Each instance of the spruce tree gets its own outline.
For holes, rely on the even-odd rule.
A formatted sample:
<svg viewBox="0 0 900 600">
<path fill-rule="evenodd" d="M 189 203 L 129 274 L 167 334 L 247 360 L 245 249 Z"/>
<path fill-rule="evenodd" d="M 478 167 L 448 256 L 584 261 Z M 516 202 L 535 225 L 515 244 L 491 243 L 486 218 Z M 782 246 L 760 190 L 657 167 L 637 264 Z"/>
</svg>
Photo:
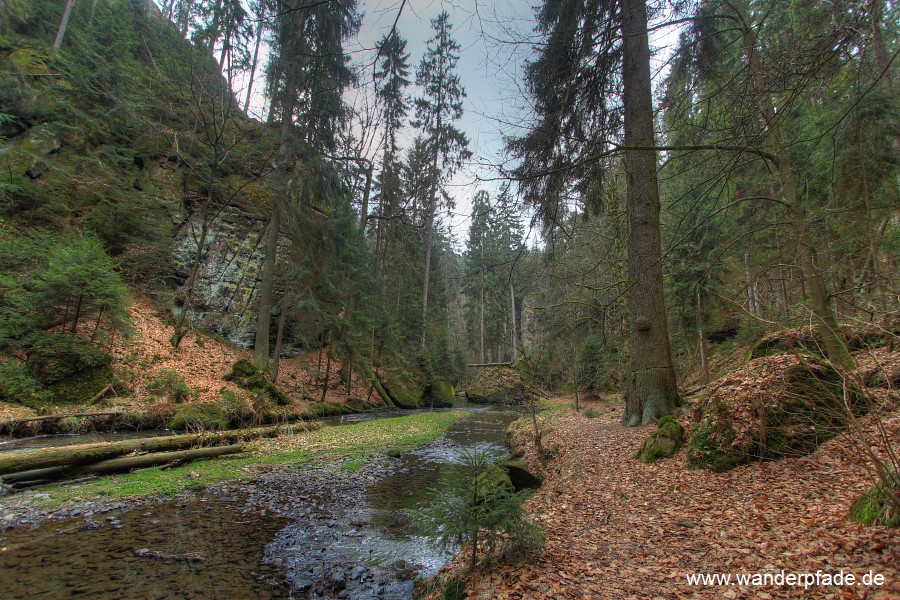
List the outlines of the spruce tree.
<svg viewBox="0 0 900 600">
<path fill-rule="evenodd" d="M 432 251 L 436 215 L 443 191 L 443 186 L 471 155 L 468 149 L 468 138 L 453 123 L 461 118 L 463 111 L 462 103 L 465 93 L 455 69 L 459 58 L 460 45 L 451 37 L 452 26 L 449 22 L 449 16 L 445 11 L 430 22 L 435 33 L 428 43 L 427 49 L 416 72 L 416 83 L 423 88 L 423 95 L 415 100 L 416 127 L 420 129 L 427 143 L 431 161 L 427 174 L 430 181 L 430 189 L 423 212 L 425 232 L 422 289 L 421 349 L 425 350 L 426 340 Z"/>
</svg>

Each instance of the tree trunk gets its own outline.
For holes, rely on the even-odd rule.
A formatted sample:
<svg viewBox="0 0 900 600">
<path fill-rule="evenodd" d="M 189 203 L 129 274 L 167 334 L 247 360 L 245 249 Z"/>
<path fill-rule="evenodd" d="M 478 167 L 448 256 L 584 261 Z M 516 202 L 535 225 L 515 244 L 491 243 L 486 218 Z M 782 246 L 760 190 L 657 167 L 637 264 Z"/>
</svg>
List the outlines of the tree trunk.
<svg viewBox="0 0 900 600">
<path fill-rule="evenodd" d="M 670 349 L 662 275 L 660 229 L 660 208 L 655 150 L 628 149 L 635 146 L 651 149 L 655 144 L 654 138 L 646 6 L 644 0 L 623 0 L 622 9 L 624 45 L 623 76 L 624 133 L 627 213 L 629 229 L 627 267 L 629 287 L 627 296 L 631 322 L 629 335 L 630 351 L 625 388 L 625 409 L 621 422 L 628 426 L 644 424 L 670 413 L 680 403 Z"/>
<path fill-rule="evenodd" d="M 703 320 L 701 296 L 701 292 L 698 285 L 696 292 L 696 305 L 697 315 L 696 320 L 698 333 L 699 349 L 701 365 L 702 381 L 704 386 L 708 385 L 710 380 L 708 364 L 707 342 L 703 324 Z"/>
<path fill-rule="evenodd" d="M 254 82 L 255 73 L 257 68 L 258 60 L 258 55 L 261 43 L 263 28 L 263 11 L 261 7 L 258 16 L 259 17 L 254 46 L 254 51 L 249 75 L 249 79 L 243 111 L 246 115 L 248 113 Z"/>
<path fill-rule="evenodd" d="M 750 265 L 750 253 L 749 249 L 745 249 L 743 259 L 744 263 L 745 277 L 746 293 L 748 301 L 748 311 L 754 318 L 761 318 L 761 313 L 759 309 L 759 305 L 753 278 Z"/>
<path fill-rule="evenodd" d="M 271 316 L 274 281 L 279 233 L 281 222 L 281 201 L 276 198 L 273 202 L 272 211 L 268 225 L 265 258 L 263 264 L 254 348 L 254 361 L 257 367 L 264 372 L 268 371 Z"/>
<path fill-rule="evenodd" d="M 427 317 L 430 274 L 430 268 L 433 238 L 434 201 L 433 199 L 429 206 L 426 218 L 426 231 L 425 250 L 424 269 L 422 293 L 422 318 L 421 347 L 424 352 L 426 345 Z"/>
<path fill-rule="evenodd" d="M 71 332 L 74 333 L 77 331 L 77 326 L 80 318 L 84 295 L 83 293 L 80 293 L 76 301 L 76 305 L 75 305 L 72 325 Z"/>
<path fill-rule="evenodd" d="M 762 91 L 759 95 L 759 105 L 766 128 L 768 138 L 782 190 L 782 195 L 797 244 L 805 291 L 809 299 L 814 324 L 826 356 L 838 367 L 852 368 L 853 362 L 843 340 L 823 277 L 816 264 L 816 253 L 809 231 L 794 173 L 793 165 L 780 129 L 779 118 L 773 100 L 768 93 Z M 764 76 L 756 50 L 755 39 L 752 31 L 744 31 L 744 52 L 754 83 Z M 767 87 L 760 82 L 759 90 L 763 90 Z"/>
<path fill-rule="evenodd" d="M 197 277 L 202 257 L 202 252 L 208 236 L 209 225 L 208 220 L 208 213 L 209 203 L 212 201 L 210 189 L 207 199 L 207 205 L 204 209 L 202 220 L 201 231 L 194 257 L 194 261 L 185 284 L 185 297 L 183 306 L 176 322 L 172 339 L 172 346 L 177 349 L 179 346 L 184 334 L 183 329 L 185 321 L 191 305 Z"/>
<path fill-rule="evenodd" d="M 365 232 L 367 223 L 369 199 L 371 190 L 374 162 L 368 161 L 366 172 L 366 179 L 361 210 L 361 215 L 360 228 L 363 239 L 365 236 Z"/>
<path fill-rule="evenodd" d="M 270 376 L 272 383 L 276 381 L 279 373 L 280 361 L 286 317 L 286 310 L 283 301 L 282 306 L 279 316 L 274 353 L 273 358 Z"/>
<path fill-rule="evenodd" d="M 326 353 L 326 366 L 324 375 L 322 392 L 320 402 L 325 403 L 328 389 L 331 363 L 331 351 L 330 347 Z"/>
<path fill-rule="evenodd" d="M 115 458 L 82 465 L 44 468 L 7 475 L 3 477 L 3 482 L 25 484 L 38 481 L 53 481 L 81 476 L 89 474 L 111 474 L 127 472 L 136 469 L 140 469 L 173 463 L 184 463 L 190 461 L 240 453 L 244 449 L 243 445 L 229 445 L 223 446 L 156 453 Z"/>
<path fill-rule="evenodd" d="M 261 437 L 275 437 L 278 433 L 277 427 L 264 427 L 255 429 L 226 431 L 207 434 L 189 434 L 162 436 L 148 439 L 127 440 L 119 442 L 85 444 L 11 452 L 0 455 L 0 475 L 50 467 L 85 464 L 113 458 L 134 452 L 154 452 L 180 450 L 203 446 L 214 446 Z"/>
<path fill-rule="evenodd" d="M 517 337 L 515 301 L 514 288 L 512 281 L 510 280 L 509 286 L 511 310 L 511 319 L 510 323 L 511 329 L 511 334 L 510 338 L 511 344 L 511 360 L 513 361 L 517 358 L 518 341 Z"/>
<path fill-rule="evenodd" d="M 63 42 L 72 10 L 76 1 L 77 0 L 68 0 L 64 9 L 52 47 L 55 50 L 59 50 Z"/>
<path fill-rule="evenodd" d="M 481 283 L 480 296 L 478 304 L 478 351 L 478 357 L 479 361 L 484 362 L 484 245 L 482 242 L 481 249 Z"/>
</svg>

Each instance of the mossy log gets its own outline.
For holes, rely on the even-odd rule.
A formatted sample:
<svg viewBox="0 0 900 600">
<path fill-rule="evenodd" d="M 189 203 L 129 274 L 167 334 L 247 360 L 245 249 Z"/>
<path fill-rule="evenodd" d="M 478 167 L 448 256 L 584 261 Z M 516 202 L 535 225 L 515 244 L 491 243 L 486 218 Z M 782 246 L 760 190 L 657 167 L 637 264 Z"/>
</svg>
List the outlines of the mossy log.
<svg viewBox="0 0 900 600">
<path fill-rule="evenodd" d="M 61 413 L 41 416 L 7 420 L 0 422 L 0 432 L 13 431 L 19 427 L 27 423 L 57 420 L 68 418 L 88 418 L 115 417 L 125 415 L 125 411 L 106 411 L 103 412 Z"/>
<path fill-rule="evenodd" d="M 196 460 L 240 453 L 244 449 L 243 445 L 237 444 L 167 452 L 159 452 L 134 456 L 119 457 L 81 465 L 43 468 L 5 475 L 2 479 L 4 483 L 21 484 L 40 481 L 52 481 L 92 474 L 111 474 L 128 472 L 137 469 L 170 464 L 179 464 Z"/>
<path fill-rule="evenodd" d="M 85 444 L 11 452 L 0 455 L 0 475 L 45 468 L 88 464 L 117 457 L 134 452 L 149 453 L 182 450 L 198 447 L 219 446 L 239 441 L 263 437 L 272 437 L 277 436 L 280 428 L 274 426 L 250 429 L 232 430 L 215 433 L 174 435 L 143 439 L 128 440 L 117 442 Z"/>
</svg>

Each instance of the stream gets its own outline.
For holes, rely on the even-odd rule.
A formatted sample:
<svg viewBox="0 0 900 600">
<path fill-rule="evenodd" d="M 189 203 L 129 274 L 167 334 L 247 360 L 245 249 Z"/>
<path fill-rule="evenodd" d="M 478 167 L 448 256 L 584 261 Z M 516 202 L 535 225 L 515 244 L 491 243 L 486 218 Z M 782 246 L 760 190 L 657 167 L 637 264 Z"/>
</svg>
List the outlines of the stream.
<svg viewBox="0 0 900 600">
<path fill-rule="evenodd" d="M 477 450 L 497 459 L 505 458 L 504 431 L 517 414 L 465 403 L 454 407 L 469 412 L 439 440 L 396 457 L 378 456 L 356 471 L 333 463 L 272 470 L 247 483 L 233 482 L 217 485 L 196 496 L 184 496 L 165 503 L 153 501 L 135 508 L 125 504 L 86 503 L 67 512 L 64 519 L 8 528 L 0 534 L 0 599 L 53 598 L 81 595 L 92 598 L 304 598 L 411 599 L 414 579 L 431 576 L 452 556 L 439 550 L 430 539 L 412 531 L 405 509 L 422 506 L 426 489 L 437 485 L 442 470 L 463 463 L 467 452 Z M 390 418 L 410 413 L 387 412 L 345 416 L 327 420 L 332 425 L 348 425 L 378 418 Z"/>
</svg>

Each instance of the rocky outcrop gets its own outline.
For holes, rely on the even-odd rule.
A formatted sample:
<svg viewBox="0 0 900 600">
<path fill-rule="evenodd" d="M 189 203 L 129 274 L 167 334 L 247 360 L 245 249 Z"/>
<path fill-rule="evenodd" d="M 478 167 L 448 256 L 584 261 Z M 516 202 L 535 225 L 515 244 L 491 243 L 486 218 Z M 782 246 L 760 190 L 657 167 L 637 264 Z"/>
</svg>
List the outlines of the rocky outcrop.
<svg viewBox="0 0 900 600">
<path fill-rule="evenodd" d="M 225 208 L 210 224 L 192 297 L 189 318 L 198 327 L 213 332 L 242 347 L 248 348 L 253 345 L 262 265 L 265 254 L 264 250 L 266 221 L 263 217 L 234 206 Z M 202 227 L 202 219 L 196 211 L 177 230 L 173 253 L 176 281 L 175 310 L 180 311 L 186 299 L 185 285 L 195 258 L 196 246 Z M 287 243 L 283 235 L 278 252 L 287 252 Z"/>
</svg>

